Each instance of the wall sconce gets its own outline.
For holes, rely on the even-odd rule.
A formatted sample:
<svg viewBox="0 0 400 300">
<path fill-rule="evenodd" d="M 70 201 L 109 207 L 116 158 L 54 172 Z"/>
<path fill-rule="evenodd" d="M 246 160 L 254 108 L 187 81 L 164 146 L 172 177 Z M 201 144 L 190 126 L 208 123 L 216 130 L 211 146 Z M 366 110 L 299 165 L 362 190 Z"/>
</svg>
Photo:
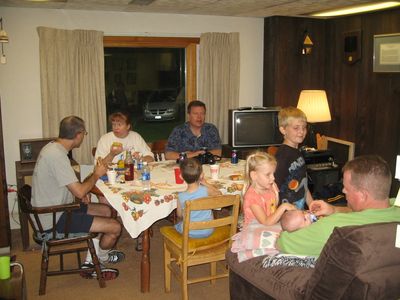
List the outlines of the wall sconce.
<svg viewBox="0 0 400 300">
<path fill-rule="evenodd" d="M 312 52 L 313 47 L 313 43 L 310 37 L 306 31 L 304 35 L 304 39 L 302 43 L 302 48 L 301 53 L 304 55 L 310 55 Z"/>
<path fill-rule="evenodd" d="M 4 19 L 0 18 L 0 39 L 2 54 L 1 52 L 0 62 L 1 64 L 5 64 L 6 62 L 6 57 L 4 52 L 4 48 L 3 44 L 6 43 L 10 42 L 9 41 L 8 35 L 4 29 L 3 31 L 3 20 Z"/>
<path fill-rule="evenodd" d="M 307 118 L 308 123 L 313 123 L 326 122 L 331 121 L 331 116 L 326 93 L 324 90 L 302 90 L 300 94 L 298 102 L 297 107 L 304 112 Z M 316 137 L 312 124 L 310 124 L 308 131 L 308 146 L 316 148 L 317 144 Z"/>
</svg>

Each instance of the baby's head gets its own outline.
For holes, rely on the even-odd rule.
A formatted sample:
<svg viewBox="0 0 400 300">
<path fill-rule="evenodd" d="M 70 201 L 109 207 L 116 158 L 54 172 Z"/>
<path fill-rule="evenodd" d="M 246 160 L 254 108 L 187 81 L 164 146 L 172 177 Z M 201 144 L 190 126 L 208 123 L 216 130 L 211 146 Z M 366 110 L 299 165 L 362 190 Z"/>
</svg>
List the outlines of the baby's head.
<svg viewBox="0 0 400 300">
<path fill-rule="evenodd" d="M 203 172 L 201 163 L 196 159 L 194 158 L 189 158 L 184 160 L 183 160 L 181 164 L 180 165 L 181 175 L 185 182 L 189 184 L 196 182 L 200 180 Z"/>
<path fill-rule="evenodd" d="M 292 232 L 310 225 L 313 223 L 312 216 L 310 212 L 299 210 L 290 210 L 292 211 L 287 211 L 282 215 L 281 220 L 281 225 L 283 230 L 285 231 Z"/>
</svg>

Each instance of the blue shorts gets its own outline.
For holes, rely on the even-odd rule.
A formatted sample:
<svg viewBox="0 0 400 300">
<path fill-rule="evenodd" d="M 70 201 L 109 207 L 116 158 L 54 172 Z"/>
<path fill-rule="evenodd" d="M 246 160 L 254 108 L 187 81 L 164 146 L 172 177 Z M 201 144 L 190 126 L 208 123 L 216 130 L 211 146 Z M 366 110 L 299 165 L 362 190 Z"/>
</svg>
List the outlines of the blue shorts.
<svg viewBox="0 0 400 300">
<path fill-rule="evenodd" d="M 90 229 L 93 222 L 94 216 L 87 214 L 88 206 L 87 204 L 82 204 L 81 202 L 79 210 L 72 211 L 71 215 L 71 219 L 69 225 L 69 233 L 89 233 Z M 60 217 L 56 225 L 57 232 L 61 233 L 65 232 L 64 231 L 67 215 L 65 211 Z"/>
</svg>

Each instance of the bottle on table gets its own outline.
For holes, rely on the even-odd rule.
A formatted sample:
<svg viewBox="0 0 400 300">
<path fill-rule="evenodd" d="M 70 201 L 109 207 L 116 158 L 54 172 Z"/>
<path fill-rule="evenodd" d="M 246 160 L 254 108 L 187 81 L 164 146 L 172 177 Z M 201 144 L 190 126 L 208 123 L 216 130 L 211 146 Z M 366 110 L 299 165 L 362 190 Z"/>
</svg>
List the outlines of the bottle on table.
<svg viewBox="0 0 400 300">
<path fill-rule="evenodd" d="M 126 155 L 126 156 L 124 164 L 125 164 L 125 181 L 130 181 L 134 180 L 134 162 L 130 151 L 128 149 Z"/>
<path fill-rule="evenodd" d="M 143 162 L 142 175 L 142 182 L 143 190 L 147 191 L 150 190 L 151 186 L 150 185 L 150 169 L 147 162 Z"/>
<path fill-rule="evenodd" d="M 231 157 L 231 163 L 233 164 L 237 164 L 239 159 L 238 160 L 238 155 L 237 150 L 233 149 L 235 150 L 232 150 Z"/>
</svg>

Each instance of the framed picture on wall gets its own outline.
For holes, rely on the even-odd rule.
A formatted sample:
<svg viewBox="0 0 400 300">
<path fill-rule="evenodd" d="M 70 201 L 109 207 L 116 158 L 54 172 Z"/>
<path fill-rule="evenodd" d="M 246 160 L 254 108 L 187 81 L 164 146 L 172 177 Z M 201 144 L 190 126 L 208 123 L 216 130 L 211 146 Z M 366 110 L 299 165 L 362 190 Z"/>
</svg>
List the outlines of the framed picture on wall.
<svg viewBox="0 0 400 300">
<path fill-rule="evenodd" d="M 396 33 L 394 34 L 374 35 L 374 44 L 373 67 L 373 72 L 400 72 L 400 33 Z"/>
</svg>

